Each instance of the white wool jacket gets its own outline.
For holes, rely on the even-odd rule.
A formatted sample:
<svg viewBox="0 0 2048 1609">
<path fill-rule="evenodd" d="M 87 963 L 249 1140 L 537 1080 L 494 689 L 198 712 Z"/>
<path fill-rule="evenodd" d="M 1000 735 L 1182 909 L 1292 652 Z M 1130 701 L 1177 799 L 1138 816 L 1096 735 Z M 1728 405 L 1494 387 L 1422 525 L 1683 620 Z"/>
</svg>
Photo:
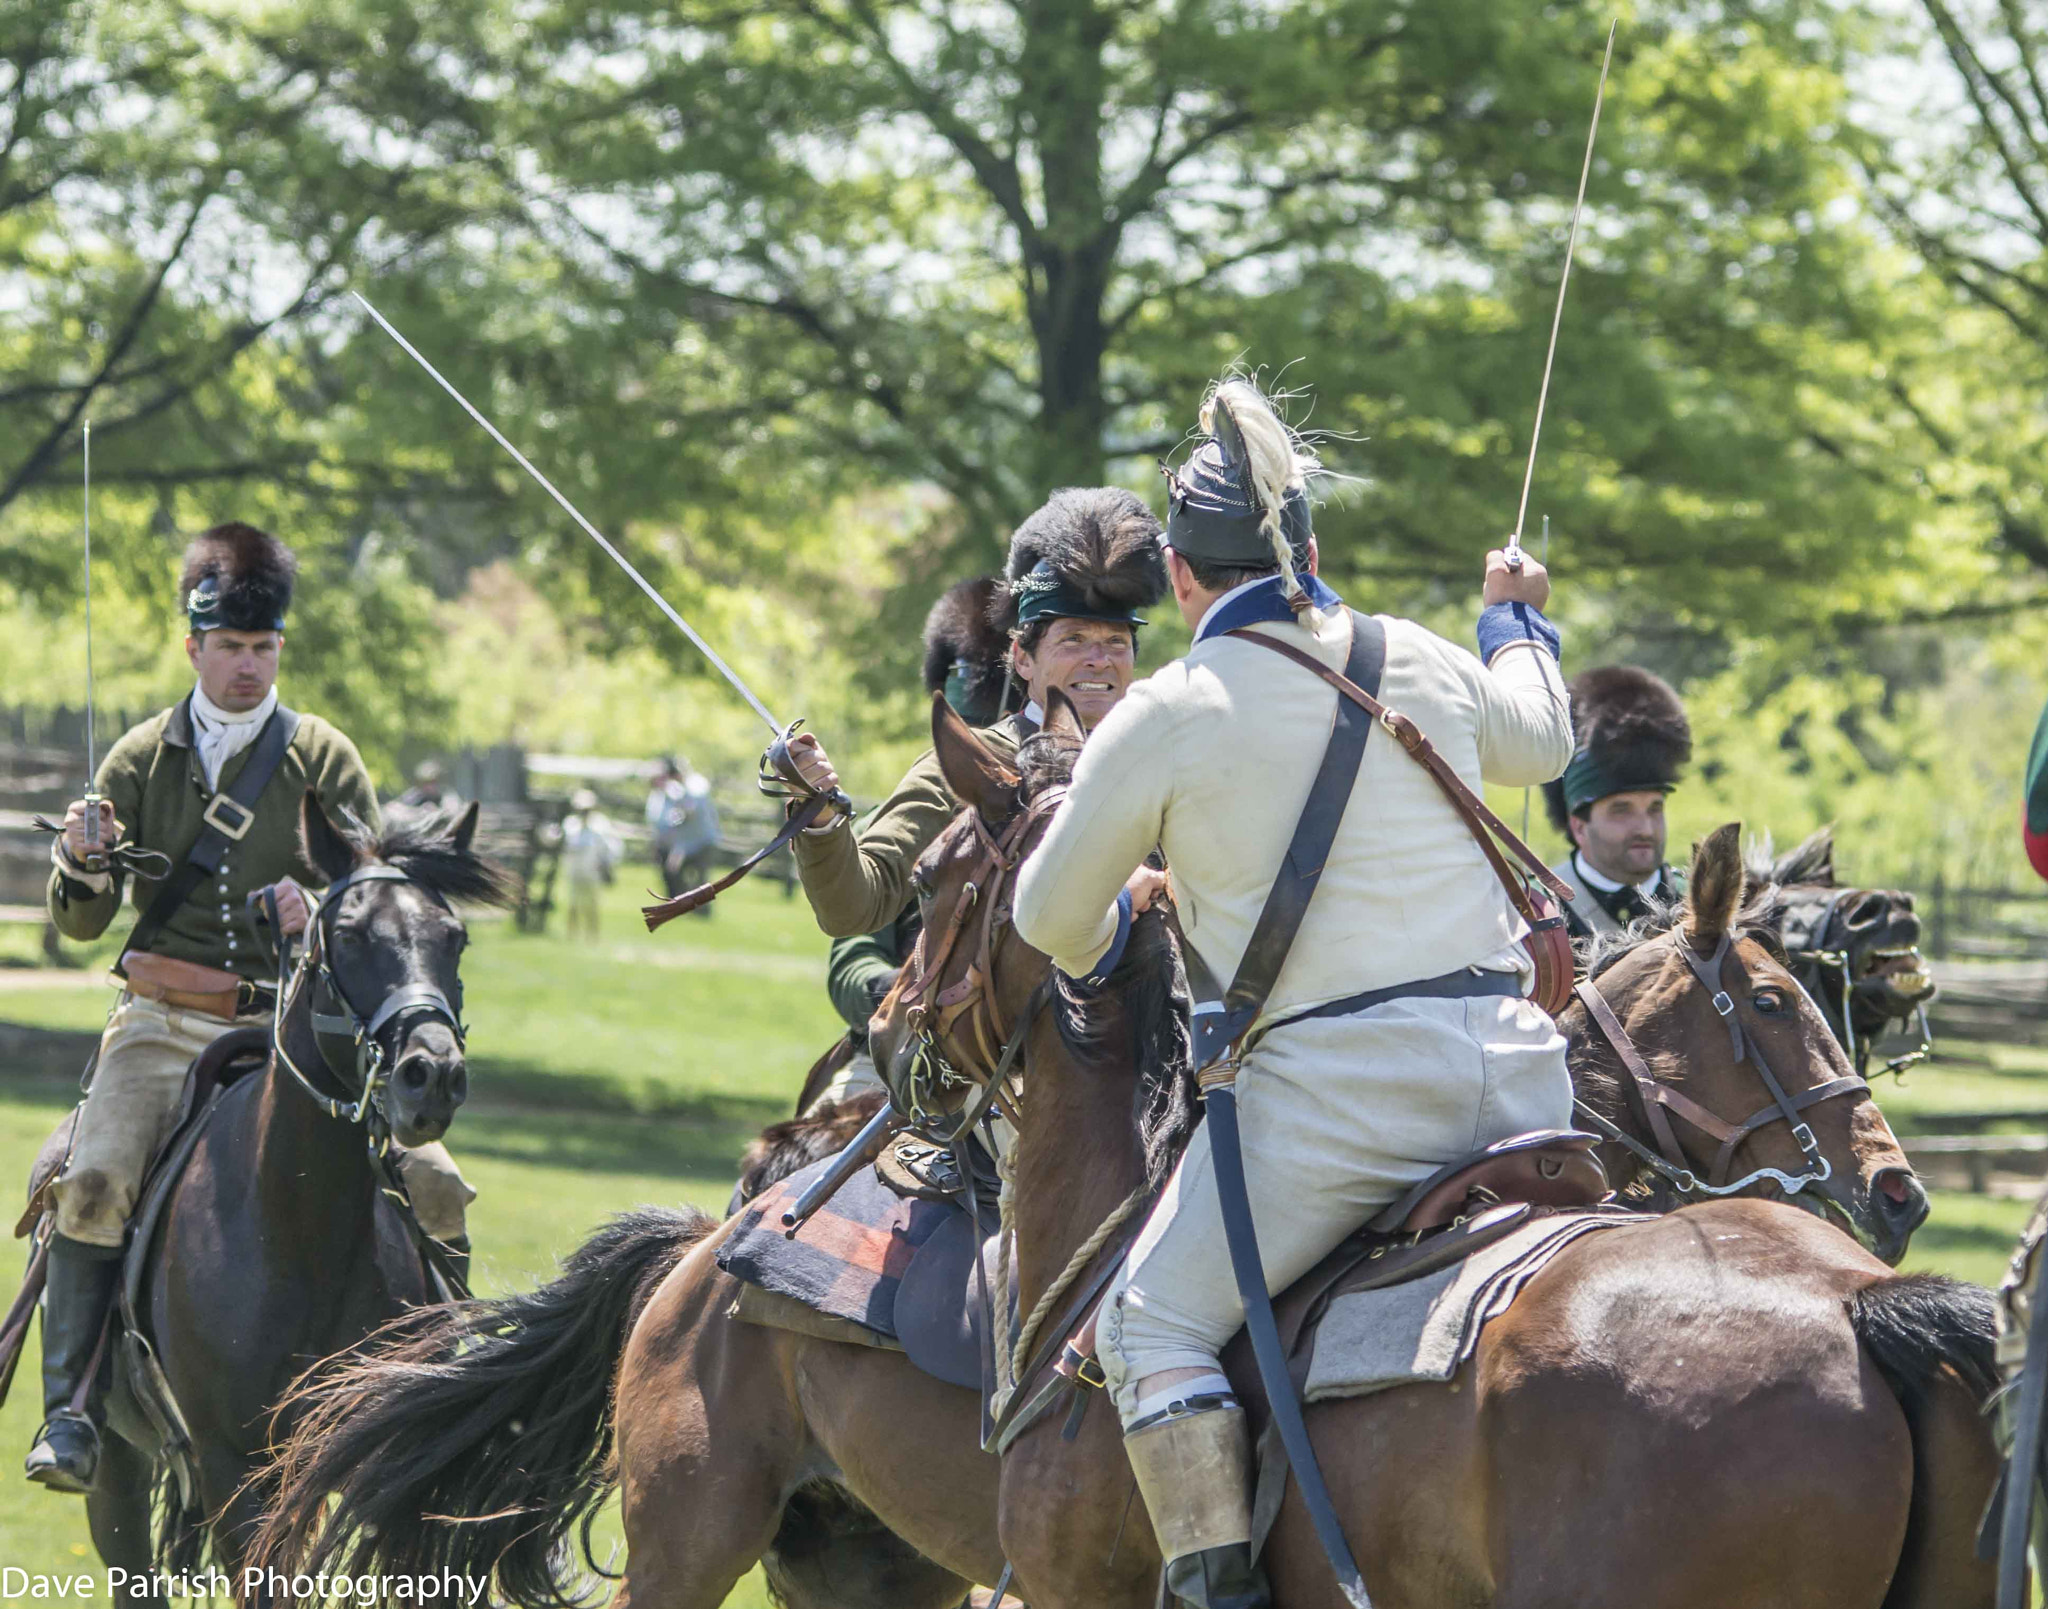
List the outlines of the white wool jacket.
<svg viewBox="0 0 2048 1609">
<path fill-rule="evenodd" d="M 1185 937 L 1222 986 L 1232 979 L 1283 858 L 1326 748 L 1339 695 L 1301 666 L 1248 642 L 1201 635 L 1188 655 L 1136 684 L 1088 738 L 1067 797 L 1020 874 L 1014 915 L 1019 934 L 1072 976 L 1087 976 L 1122 942 L 1116 896 L 1155 844 L 1163 848 Z M 1266 1007 L 1268 1017 L 1462 969 L 1526 971 L 1521 921 L 1475 840 L 1428 773 L 1383 729 L 1375 726 L 1322 878 Z M 1382 616 L 1388 640 L 1380 700 L 1415 721 L 1467 784 L 1537 785 L 1561 775 L 1573 750 L 1569 701 L 1553 652 L 1535 640 L 1517 640 L 1494 650 L 1488 663 L 1409 620 Z M 1328 611 L 1318 635 L 1293 622 L 1254 625 L 1342 670 L 1350 643 L 1351 615 Z"/>
</svg>

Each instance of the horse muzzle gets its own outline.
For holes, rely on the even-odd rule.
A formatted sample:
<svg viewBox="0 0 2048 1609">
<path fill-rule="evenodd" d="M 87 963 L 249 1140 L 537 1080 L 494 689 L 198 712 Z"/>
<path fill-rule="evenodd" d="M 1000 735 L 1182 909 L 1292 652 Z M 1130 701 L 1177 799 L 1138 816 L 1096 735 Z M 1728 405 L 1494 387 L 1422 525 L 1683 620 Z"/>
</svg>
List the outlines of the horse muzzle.
<svg viewBox="0 0 2048 1609">
<path fill-rule="evenodd" d="M 464 1052 L 445 1025 L 429 1021 L 409 1034 L 392 1068 L 385 1094 L 386 1115 L 394 1138 L 403 1146 L 414 1147 L 442 1138 L 467 1096 L 468 1082 Z"/>
</svg>

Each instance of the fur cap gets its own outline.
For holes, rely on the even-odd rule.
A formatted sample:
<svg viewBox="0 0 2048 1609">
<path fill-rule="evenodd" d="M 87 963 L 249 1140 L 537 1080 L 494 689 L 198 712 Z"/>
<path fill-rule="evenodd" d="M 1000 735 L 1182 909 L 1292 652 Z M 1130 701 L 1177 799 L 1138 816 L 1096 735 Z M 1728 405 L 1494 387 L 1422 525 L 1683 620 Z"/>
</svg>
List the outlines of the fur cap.
<svg viewBox="0 0 2048 1609">
<path fill-rule="evenodd" d="M 1616 792 L 1673 788 L 1692 751 L 1692 734 L 1683 704 L 1673 689 L 1659 677 L 1638 666 L 1610 665 L 1584 671 L 1570 682 L 1576 752 L 1562 777 L 1544 785 L 1546 803 L 1553 825 L 1563 833 L 1570 813 Z"/>
<path fill-rule="evenodd" d="M 1005 569 L 1005 584 L 991 602 L 989 620 L 1007 634 L 1026 621 L 1048 615 L 1141 623 L 1138 611 L 1158 602 L 1169 586 L 1158 519 L 1138 495 L 1119 486 L 1059 489 L 1014 532 Z"/>
<path fill-rule="evenodd" d="M 270 534 L 241 522 L 229 522 L 209 529 L 187 546 L 179 593 L 193 633 L 214 629 L 249 631 L 281 630 L 291 598 L 298 561 L 290 550 Z"/>
<path fill-rule="evenodd" d="M 999 719 L 1007 672 L 1009 640 L 991 619 L 991 609 L 999 603 L 1004 582 L 994 575 L 971 578 L 954 584 L 935 602 L 924 623 L 923 681 L 927 693 L 945 692 L 963 718 L 973 725 L 988 725 Z"/>
</svg>

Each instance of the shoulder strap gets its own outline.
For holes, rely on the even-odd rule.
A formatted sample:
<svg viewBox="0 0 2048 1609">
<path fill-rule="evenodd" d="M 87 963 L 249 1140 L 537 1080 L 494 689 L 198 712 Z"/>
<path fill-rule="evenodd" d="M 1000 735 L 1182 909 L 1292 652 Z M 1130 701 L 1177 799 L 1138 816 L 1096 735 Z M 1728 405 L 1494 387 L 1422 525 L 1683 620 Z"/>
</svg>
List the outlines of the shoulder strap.
<svg viewBox="0 0 2048 1609">
<path fill-rule="evenodd" d="M 1249 1029 L 1269 998 L 1319 881 L 1357 777 L 1372 724 L 1371 713 L 1339 697 L 1327 748 L 1288 848 L 1219 1011 L 1201 1010 L 1194 1020 L 1197 1066 L 1205 1066 Z M 1347 683 L 1378 689 L 1385 666 L 1385 630 L 1376 618 L 1353 612 L 1351 643 L 1346 663 Z M 1275 647 L 1284 646 L 1258 633 L 1232 632 Z M 1284 649 L 1291 656 L 1315 662 L 1292 648 Z"/>
<path fill-rule="evenodd" d="M 126 940 L 127 950 L 146 950 L 197 885 L 218 867 L 229 843 L 241 840 L 253 822 L 253 807 L 280 764 L 299 726 L 299 714 L 279 704 L 265 723 L 231 789 L 214 795 L 203 814 L 201 831 L 175 872 L 164 882 Z"/>
<path fill-rule="evenodd" d="M 1374 690 L 1366 690 L 1295 647 L 1265 635 L 1239 630 L 1227 634 L 1255 642 L 1299 663 L 1337 688 L 1341 695 L 1362 707 L 1400 742 L 1405 750 L 1428 771 L 1478 842 L 1517 907 L 1527 919 L 1531 917 L 1525 886 L 1503 858 L 1499 845 L 1504 844 L 1551 894 L 1567 904 L 1575 897 L 1566 884 L 1545 865 L 1540 856 L 1504 823 L 1463 781 L 1421 730 L 1410 719 L 1381 705 Z"/>
</svg>

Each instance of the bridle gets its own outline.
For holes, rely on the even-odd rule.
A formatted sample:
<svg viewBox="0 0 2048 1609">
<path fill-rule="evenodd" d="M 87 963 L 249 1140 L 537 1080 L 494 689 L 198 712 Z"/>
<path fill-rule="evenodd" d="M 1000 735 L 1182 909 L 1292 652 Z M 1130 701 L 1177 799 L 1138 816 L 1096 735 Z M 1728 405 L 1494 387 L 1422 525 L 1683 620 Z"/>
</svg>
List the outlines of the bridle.
<svg viewBox="0 0 2048 1609">
<path fill-rule="evenodd" d="M 931 1143 L 950 1146 L 969 1134 L 993 1108 L 1016 1120 L 1010 1076 L 1025 1039 L 1048 993 L 1049 979 L 1039 985 L 1014 1024 L 1005 1025 L 994 985 L 996 949 L 1013 929 L 1009 886 L 1037 828 L 1050 818 L 1068 791 L 1062 784 L 1040 792 L 998 832 L 992 832 L 976 807 L 965 812 L 980 843 L 980 858 L 936 941 L 930 928 L 922 930 L 906 966 L 901 1001 L 915 1046 L 905 1081 L 911 1103 L 910 1126 Z M 927 998 L 971 928 L 975 951 L 961 977 Z M 941 1041 L 961 1030 L 975 1054 L 964 1069 L 948 1057 Z M 975 1092 L 957 1116 L 945 1109 L 945 1091 L 971 1087 Z"/>
<path fill-rule="evenodd" d="M 1810 919 L 1789 912 L 1782 932 L 1794 977 L 1816 1002 L 1859 1072 L 1866 1067 L 1875 1044 L 1860 1043 L 1853 1019 L 1854 993 L 1858 982 L 1851 974 L 1851 956 L 1846 948 L 1828 949 L 1821 944 L 1845 903 L 1866 891 L 1849 887 L 1838 891 L 1820 907 L 1818 916 Z M 1899 1074 L 1932 1056 L 1933 1046 L 1925 1002 L 1913 1007 L 1920 1042 L 1886 1061 L 1879 1074 Z"/>
<path fill-rule="evenodd" d="M 1734 997 L 1722 985 L 1722 967 L 1732 948 L 1732 936 L 1724 933 L 1711 957 L 1702 959 L 1677 929 L 1667 938 L 1712 997 L 1712 1004 L 1728 1030 L 1733 1060 L 1752 1062 L 1772 1100 L 1738 1124 L 1730 1124 L 1656 1077 L 1591 977 L 1577 982 L 1574 991 L 1596 1028 L 1620 1057 L 1657 1145 L 1653 1151 L 1581 1099 L 1573 1101 L 1578 1116 L 1611 1141 L 1621 1145 L 1684 1198 L 1734 1196 L 1765 1180 L 1779 1184 L 1788 1196 L 1829 1181 L 1833 1172 L 1802 1112 L 1832 1098 L 1869 1093 L 1867 1080 L 1856 1074 L 1835 1078 L 1794 1094 L 1788 1093 L 1756 1040 L 1742 1024 Z M 1771 1167 L 1758 1168 L 1732 1181 L 1727 1178 L 1736 1150 L 1755 1132 L 1780 1121 L 1787 1124 L 1804 1160 L 1804 1171 L 1793 1175 Z M 1720 1143 L 1716 1158 L 1704 1181 L 1688 1164 L 1671 1124 L 1671 1114 Z"/>
<path fill-rule="evenodd" d="M 379 863 L 357 868 L 327 886 L 312 920 L 307 943 L 293 967 L 290 941 L 279 940 L 279 1004 L 271 1022 L 274 1058 L 330 1118 L 373 1129 L 373 1144 L 389 1135 L 382 1103 L 394 1062 L 384 1035 L 406 1016 L 423 1013 L 446 1022 L 460 1047 L 466 1047 L 466 1031 L 460 1019 L 461 987 L 458 977 L 453 1002 L 432 983 L 416 982 L 395 987 L 366 1014 L 351 1003 L 331 963 L 332 927 L 343 895 L 351 888 L 374 882 L 410 883 L 446 911 L 447 900 L 397 867 Z M 314 988 L 310 1023 L 325 1067 L 353 1097 L 336 1097 L 321 1089 L 294 1060 L 285 1046 L 284 1026 L 303 988 Z M 278 932 L 274 895 L 266 892 L 265 901 L 273 934 Z"/>
</svg>

